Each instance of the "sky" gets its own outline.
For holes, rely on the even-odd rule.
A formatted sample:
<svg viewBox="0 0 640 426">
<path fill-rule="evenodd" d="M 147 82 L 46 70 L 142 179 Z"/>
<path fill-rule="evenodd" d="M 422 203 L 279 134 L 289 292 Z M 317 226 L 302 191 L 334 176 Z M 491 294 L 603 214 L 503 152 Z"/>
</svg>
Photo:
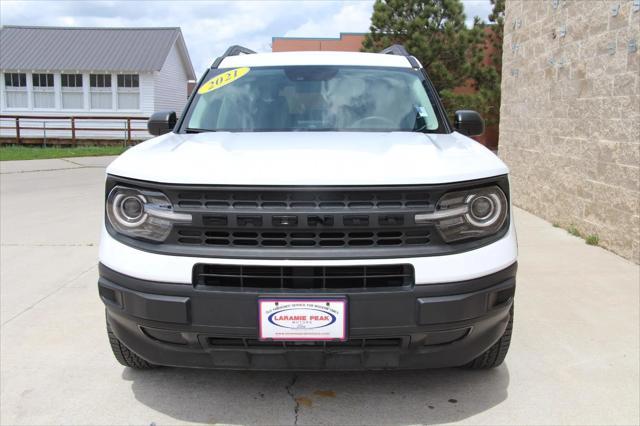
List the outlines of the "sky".
<svg viewBox="0 0 640 426">
<path fill-rule="evenodd" d="M 374 0 L 341 1 L 322 0 L 308 1 L 133 1 L 20 1 L 0 0 L 0 25 L 85 26 L 136 27 L 181 27 L 195 71 L 198 76 L 230 45 L 239 44 L 257 51 L 270 51 L 272 37 L 338 37 L 340 32 L 368 32 Z M 490 0 L 462 0 L 469 25 L 476 15 L 485 21 L 491 10 Z"/>
</svg>

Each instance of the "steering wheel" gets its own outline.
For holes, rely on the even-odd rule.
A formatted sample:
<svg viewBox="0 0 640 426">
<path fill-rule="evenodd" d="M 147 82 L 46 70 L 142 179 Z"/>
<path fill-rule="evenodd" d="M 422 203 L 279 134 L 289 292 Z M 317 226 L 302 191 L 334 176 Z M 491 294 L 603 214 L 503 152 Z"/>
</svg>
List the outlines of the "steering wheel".
<svg viewBox="0 0 640 426">
<path fill-rule="evenodd" d="M 364 127 L 368 127 L 363 125 L 370 122 L 374 124 L 372 127 L 376 128 L 375 124 L 376 122 L 382 125 L 377 127 L 385 126 L 387 128 L 394 128 L 398 125 L 391 120 L 385 117 L 372 115 L 367 117 L 362 118 L 352 123 L 352 127 L 355 128 Z"/>
</svg>

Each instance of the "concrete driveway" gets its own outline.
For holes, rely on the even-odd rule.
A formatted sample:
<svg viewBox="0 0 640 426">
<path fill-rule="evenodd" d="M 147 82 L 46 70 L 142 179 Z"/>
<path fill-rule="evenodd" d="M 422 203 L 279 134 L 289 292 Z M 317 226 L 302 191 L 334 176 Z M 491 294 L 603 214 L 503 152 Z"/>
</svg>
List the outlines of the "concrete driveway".
<svg viewBox="0 0 640 426">
<path fill-rule="evenodd" d="M 639 404 L 639 267 L 602 249 L 594 247 L 521 210 L 515 211 L 521 249 L 514 338 L 506 363 L 494 371 L 468 371 L 456 369 L 405 372 L 333 373 L 259 373 L 192 370 L 168 368 L 140 372 L 121 367 L 113 358 L 106 340 L 103 307 L 97 296 L 97 245 L 102 212 L 104 167 L 110 158 L 0 162 L 1 254 L 1 369 L 1 424 L 173 424 L 184 423 L 349 424 L 448 423 L 475 424 L 639 424 Z"/>
</svg>

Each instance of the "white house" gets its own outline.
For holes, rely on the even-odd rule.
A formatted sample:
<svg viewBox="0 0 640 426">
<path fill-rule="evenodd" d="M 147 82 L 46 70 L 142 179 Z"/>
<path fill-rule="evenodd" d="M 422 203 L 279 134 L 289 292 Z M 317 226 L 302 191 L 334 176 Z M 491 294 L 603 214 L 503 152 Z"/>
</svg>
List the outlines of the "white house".
<svg viewBox="0 0 640 426">
<path fill-rule="evenodd" d="M 0 30 L 0 107 L 1 115 L 38 116 L 67 116 L 148 117 L 155 111 L 174 110 L 180 113 L 188 98 L 188 82 L 195 79 L 195 73 L 180 28 L 101 28 L 2 26 Z M 92 133 L 85 131 L 82 136 Z"/>
</svg>

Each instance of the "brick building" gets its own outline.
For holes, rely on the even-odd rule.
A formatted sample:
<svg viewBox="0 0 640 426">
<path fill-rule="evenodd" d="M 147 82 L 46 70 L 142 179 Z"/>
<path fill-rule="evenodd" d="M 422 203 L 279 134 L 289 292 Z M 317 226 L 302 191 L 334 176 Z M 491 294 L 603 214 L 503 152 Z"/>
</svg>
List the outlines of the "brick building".
<svg viewBox="0 0 640 426">
<path fill-rule="evenodd" d="M 515 204 L 564 227 L 574 226 L 583 235 L 598 235 L 601 245 L 635 262 L 640 262 L 640 55 L 640 2 L 633 0 L 599 1 L 535 0 L 507 0 L 504 44 L 500 138 L 500 154 L 510 167 Z"/>
<path fill-rule="evenodd" d="M 272 52 L 299 51 L 352 51 L 357 52 L 361 50 L 365 35 L 364 33 L 340 33 L 340 36 L 336 38 L 310 38 L 288 37 L 272 37 Z"/>
</svg>

